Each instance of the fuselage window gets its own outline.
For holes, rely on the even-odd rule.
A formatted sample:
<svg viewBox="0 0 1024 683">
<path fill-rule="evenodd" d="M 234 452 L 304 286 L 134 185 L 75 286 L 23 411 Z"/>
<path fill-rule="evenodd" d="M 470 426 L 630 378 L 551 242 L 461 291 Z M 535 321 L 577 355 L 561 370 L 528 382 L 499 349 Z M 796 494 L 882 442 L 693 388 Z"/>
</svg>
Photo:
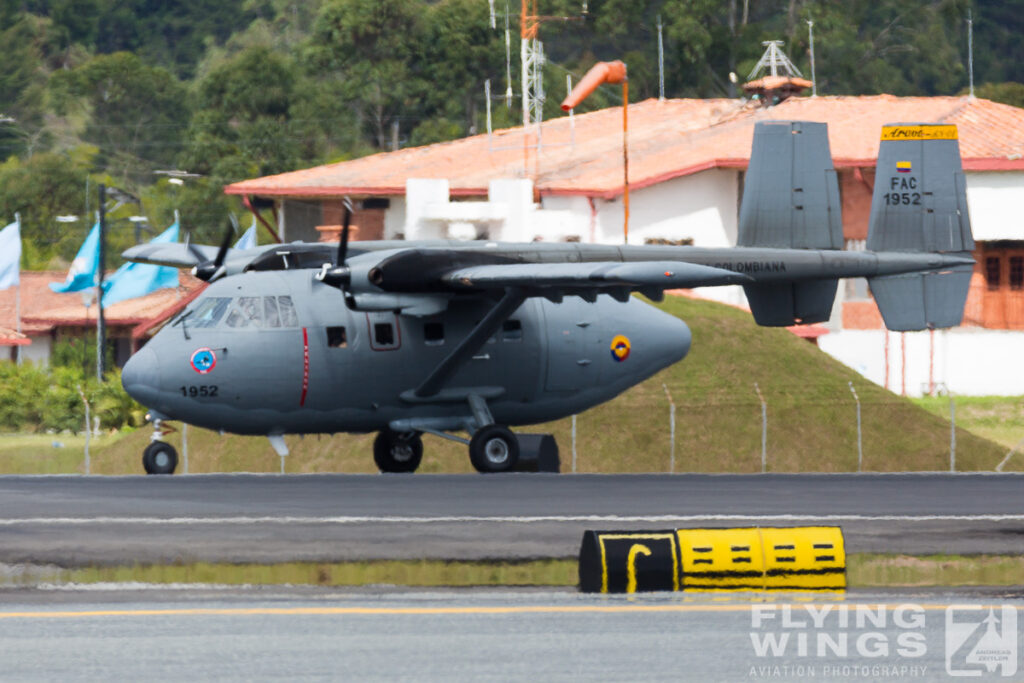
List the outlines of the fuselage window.
<svg viewBox="0 0 1024 683">
<path fill-rule="evenodd" d="M 280 319 L 276 297 L 270 296 L 266 296 L 264 299 L 264 319 L 265 327 L 272 327 L 274 328 L 281 327 Z"/>
<path fill-rule="evenodd" d="M 510 319 L 503 322 L 502 333 L 502 337 L 503 341 L 522 341 L 522 325 L 520 320 Z"/>
<path fill-rule="evenodd" d="M 282 327 L 298 327 L 297 317 L 294 305 L 290 296 L 279 296 L 277 299 L 281 324 Z"/>
<path fill-rule="evenodd" d="M 384 347 L 389 347 L 395 345 L 394 326 L 390 323 L 374 323 L 374 338 L 377 346 Z"/>
<path fill-rule="evenodd" d="M 262 302 L 261 297 L 240 297 L 237 302 L 236 306 L 232 308 L 226 322 L 229 327 L 241 328 L 248 327 L 262 327 L 262 318 L 261 314 Z"/>
<path fill-rule="evenodd" d="M 424 340 L 427 345 L 440 345 L 444 343 L 444 327 L 442 323 L 438 322 L 429 322 L 424 324 Z"/>
<path fill-rule="evenodd" d="M 216 326 L 224 314 L 230 304 L 231 299 L 226 297 L 211 297 L 202 301 L 187 321 L 188 326 L 194 328 L 208 328 Z"/>
<path fill-rule="evenodd" d="M 326 327 L 328 346 L 334 348 L 347 348 L 347 341 L 346 328 L 342 326 L 336 327 Z"/>
</svg>

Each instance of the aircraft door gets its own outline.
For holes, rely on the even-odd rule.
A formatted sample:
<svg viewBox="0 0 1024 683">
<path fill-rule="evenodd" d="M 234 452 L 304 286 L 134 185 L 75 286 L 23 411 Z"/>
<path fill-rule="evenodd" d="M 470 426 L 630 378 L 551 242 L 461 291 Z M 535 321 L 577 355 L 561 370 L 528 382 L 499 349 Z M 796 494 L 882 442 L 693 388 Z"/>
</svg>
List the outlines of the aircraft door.
<svg viewBox="0 0 1024 683">
<path fill-rule="evenodd" d="M 596 312 L 596 306 L 574 296 L 565 298 L 561 304 L 555 304 L 546 300 L 542 301 L 548 338 L 548 349 L 546 385 L 547 391 L 571 391 L 584 389 L 597 385 L 600 380 L 600 352 L 602 348 L 601 329 Z"/>
</svg>

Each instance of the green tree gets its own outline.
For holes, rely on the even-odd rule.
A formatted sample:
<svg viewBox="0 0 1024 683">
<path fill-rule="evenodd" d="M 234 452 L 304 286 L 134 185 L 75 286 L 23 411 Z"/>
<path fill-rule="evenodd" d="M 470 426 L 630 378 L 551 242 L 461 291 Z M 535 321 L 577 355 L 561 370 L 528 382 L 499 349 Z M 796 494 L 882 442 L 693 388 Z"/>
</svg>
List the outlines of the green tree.
<svg viewBox="0 0 1024 683">
<path fill-rule="evenodd" d="M 135 184 L 152 182 L 151 171 L 172 162 L 178 154 L 189 116 L 189 102 L 185 87 L 166 69 L 146 65 L 137 55 L 123 52 L 110 55 L 101 55 L 72 70 L 59 72 L 51 79 L 51 88 L 60 112 L 76 110 L 89 116 L 82 138 L 100 148 L 96 161 L 98 167 L 124 182 Z"/>
</svg>

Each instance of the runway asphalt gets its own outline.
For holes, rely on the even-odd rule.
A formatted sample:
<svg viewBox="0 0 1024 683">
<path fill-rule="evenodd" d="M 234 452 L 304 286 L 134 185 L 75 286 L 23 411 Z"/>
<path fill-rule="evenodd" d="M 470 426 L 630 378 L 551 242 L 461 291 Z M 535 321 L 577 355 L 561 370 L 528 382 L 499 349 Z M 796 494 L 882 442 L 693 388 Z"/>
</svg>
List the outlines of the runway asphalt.
<svg viewBox="0 0 1024 683">
<path fill-rule="evenodd" d="M 163 590 L 109 601 L 102 590 L 78 591 L 56 603 L 34 596 L 0 604 L 0 649 L 4 680 L 198 680 L 521 681 L 705 681 L 796 680 L 833 681 L 935 681 L 967 676 L 977 680 L 1020 680 L 1021 630 L 1016 627 L 1024 601 L 1015 596 L 929 593 L 849 593 L 844 596 L 747 594 L 719 597 L 660 594 L 600 596 L 558 592 L 459 592 L 251 596 L 189 590 L 176 597 Z M 991 613 L 995 627 L 984 621 Z"/>
<path fill-rule="evenodd" d="M 675 475 L 236 475 L 152 477 L 0 476 L 0 563 L 51 563 L 63 566 L 185 561 L 270 562 L 406 558 L 485 559 L 576 556 L 583 529 L 761 525 L 838 524 L 844 528 L 848 552 L 937 553 L 1024 553 L 1024 474 Z"/>
</svg>

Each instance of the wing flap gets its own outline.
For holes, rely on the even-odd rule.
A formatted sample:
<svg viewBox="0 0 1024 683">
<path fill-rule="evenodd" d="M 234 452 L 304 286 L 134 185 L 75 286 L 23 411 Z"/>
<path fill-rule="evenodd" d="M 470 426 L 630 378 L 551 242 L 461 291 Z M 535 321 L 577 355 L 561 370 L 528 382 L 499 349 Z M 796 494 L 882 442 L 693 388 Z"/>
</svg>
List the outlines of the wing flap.
<svg viewBox="0 0 1024 683">
<path fill-rule="evenodd" d="M 456 289 L 484 289 L 504 287 L 585 289 L 609 289 L 627 287 L 631 289 L 671 289 L 746 283 L 752 280 L 746 275 L 719 268 L 675 261 L 655 261 L 651 262 L 609 262 L 542 264 L 535 263 L 482 265 L 455 269 L 442 276 L 442 282 Z"/>
</svg>

